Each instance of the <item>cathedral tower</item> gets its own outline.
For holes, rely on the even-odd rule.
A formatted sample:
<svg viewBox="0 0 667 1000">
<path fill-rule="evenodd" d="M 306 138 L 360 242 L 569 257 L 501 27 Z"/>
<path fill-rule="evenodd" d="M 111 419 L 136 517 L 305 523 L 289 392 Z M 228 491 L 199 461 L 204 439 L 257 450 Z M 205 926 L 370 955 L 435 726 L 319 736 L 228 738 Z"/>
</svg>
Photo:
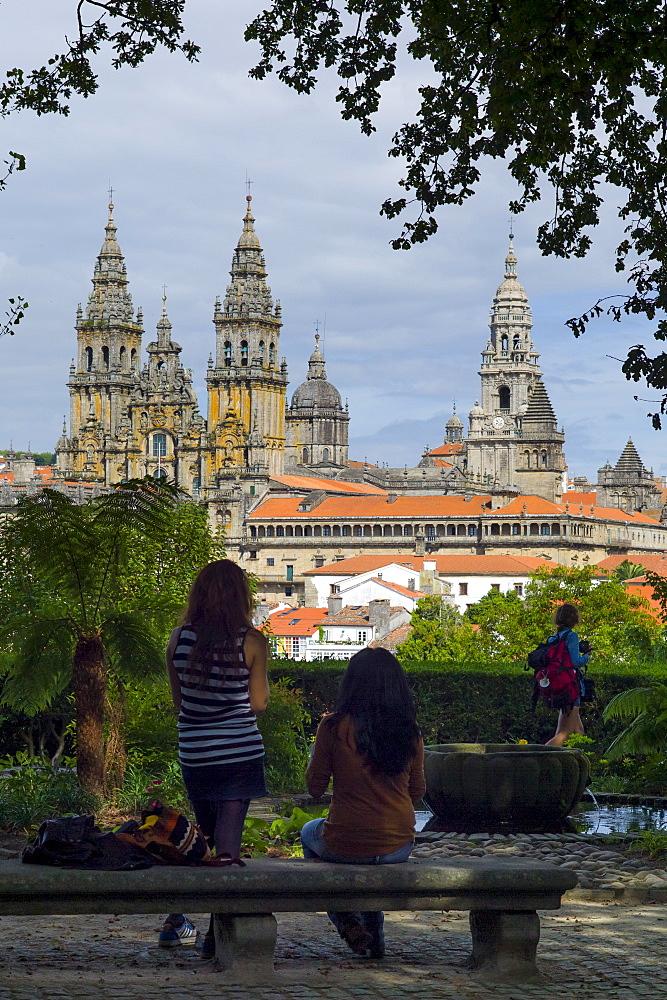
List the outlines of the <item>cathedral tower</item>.
<svg viewBox="0 0 667 1000">
<path fill-rule="evenodd" d="M 490 321 L 490 336 L 482 355 L 480 374 L 482 388 L 481 405 L 476 403 L 470 413 L 470 427 L 466 445 L 467 473 L 490 487 L 513 488 L 554 501 L 560 500 L 565 462 L 563 452 L 564 435 L 558 431 L 555 416 L 541 379 L 539 356 L 532 341 L 532 316 L 526 293 L 517 276 L 517 260 L 510 235 L 509 253 L 505 259 L 505 276 L 494 297 Z"/>
<path fill-rule="evenodd" d="M 70 394 L 70 426 L 69 437 L 64 433 L 57 445 L 57 469 L 61 476 L 101 482 L 115 482 L 114 458 L 106 446 L 115 439 L 126 414 L 132 390 L 137 383 L 141 349 L 142 325 L 141 309 L 134 316 L 124 259 L 117 241 L 112 202 L 110 205 L 105 238 L 95 266 L 85 320 L 80 305 L 77 310 L 77 362 L 71 366 L 68 386 Z"/>
<path fill-rule="evenodd" d="M 228 478 L 251 480 L 282 473 L 284 466 L 285 442 L 285 398 L 288 379 L 286 362 L 279 362 L 279 340 L 281 325 L 281 311 L 279 301 L 274 304 L 266 280 L 265 259 L 255 230 L 249 195 L 242 233 L 232 258 L 231 279 L 222 305 L 216 300 L 213 322 L 216 330 L 216 350 L 215 363 L 210 359 L 207 377 L 209 438 L 211 447 L 207 460 L 207 483 L 213 487 Z"/>
<path fill-rule="evenodd" d="M 307 379 L 295 391 L 286 417 L 287 433 L 287 461 L 289 465 L 308 466 L 329 465 L 346 468 L 348 463 L 348 440 L 349 414 L 343 406 L 339 392 L 326 378 L 325 359 L 319 348 L 319 334 L 315 334 L 315 351 L 310 355 Z"/>
</svg>

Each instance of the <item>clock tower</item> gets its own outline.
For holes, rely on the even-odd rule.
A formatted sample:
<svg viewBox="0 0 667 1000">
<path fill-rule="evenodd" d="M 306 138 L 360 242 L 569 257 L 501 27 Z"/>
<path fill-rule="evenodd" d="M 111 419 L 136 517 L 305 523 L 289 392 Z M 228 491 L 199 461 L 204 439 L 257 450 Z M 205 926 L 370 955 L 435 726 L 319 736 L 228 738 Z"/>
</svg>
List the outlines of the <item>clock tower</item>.
<svg viewBox="0 0 667 1000">
<path fill-rule="evenodd" d="M 539 495 L 551 500 L 560 500 L 565 463 L 563 453 L 564 436 L 557 428 L 555 416 L 542 381 L 538 354 L 532 340 L 532 315 L 527 295 L 517 276 L 517 260 L 510 235 L 509 251 L 505 259 L 505 276 L 494 297 L 490 317 L 490 336 L 481 357 L 481 404 L 477 401 L 470 413 L 470 424 L 465 453 L 467 474 L 490 487 L 515 488 L 523 493 Z"/>
</svg>

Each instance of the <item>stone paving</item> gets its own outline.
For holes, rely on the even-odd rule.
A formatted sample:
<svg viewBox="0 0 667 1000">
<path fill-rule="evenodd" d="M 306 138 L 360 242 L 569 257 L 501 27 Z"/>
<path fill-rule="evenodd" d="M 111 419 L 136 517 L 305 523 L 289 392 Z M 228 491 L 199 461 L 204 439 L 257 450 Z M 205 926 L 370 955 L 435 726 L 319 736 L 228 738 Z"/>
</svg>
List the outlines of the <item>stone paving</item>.
<svg viewBox="0 0 667 1000">
<path fill-rule="evenodd" d="M 667 871 L 656 864 L 627 854 L 617 848 L 617 841 L 604 837 L 595 838 L 588 835 L 566 834 L 485 834 L 421 833 L 413 857 L 454 858 L 482 856 L 523 857 L 549 862 L 573 871 L 578 877 L 580 890 L 640 890 L 647 900 L 654 898 L 667 903 Z"/>
<path fill-rule="evenodd" d="M 483 981 L 462 967 L 470 946 L 467 913 L 393 913 L 387 915 L 387 958 L 379 963 L 358 958 L 347 950 L 322 914 L 280 914 L 276 980 L 269 983 L 247 987 L 233 985 L 189 947 L 165 951 L 156 946 L 156 917 L 0 917 L 0 1000 L 166 1000 L 170 995 L 178 1000 L 386 1000 L 563 1000 L 646 998 L 667 998 L 667 907 L 656 903 L 638 906 L 567 900 L 562 910 L 542 913 L 542 939 L 539 950 L 540 981 L 521 985 Z M 191 915 L 203 926 L 206 917 Z"/>
</svg>

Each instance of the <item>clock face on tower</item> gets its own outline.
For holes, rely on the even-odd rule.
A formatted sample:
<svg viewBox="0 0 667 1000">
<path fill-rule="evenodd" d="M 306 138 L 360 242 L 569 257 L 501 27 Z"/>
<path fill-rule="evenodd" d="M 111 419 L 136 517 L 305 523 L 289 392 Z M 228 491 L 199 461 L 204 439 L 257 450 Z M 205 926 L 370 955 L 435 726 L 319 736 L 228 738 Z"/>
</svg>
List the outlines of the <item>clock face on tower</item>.
<svg viewBox="0 0 667 1000">
<path fill-rule="evenodd" d="M 492 424 L 495 429 L 502 429 L 505 425 L 505 419 L 501 416 L 497 416 L 493 419 Z"/>
</svg>

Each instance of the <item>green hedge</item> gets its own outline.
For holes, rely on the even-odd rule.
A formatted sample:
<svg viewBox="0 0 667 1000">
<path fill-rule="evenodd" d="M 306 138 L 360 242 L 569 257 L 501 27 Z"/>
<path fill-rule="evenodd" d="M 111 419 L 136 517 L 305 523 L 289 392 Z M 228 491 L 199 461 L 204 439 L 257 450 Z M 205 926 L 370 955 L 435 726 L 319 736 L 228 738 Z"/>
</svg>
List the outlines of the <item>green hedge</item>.
<svg viewBox="0 0 667 1000">
<path fill-rule="evenodd" d="M 520 739 L 542 744 L 554 733 L 556 715 L 539 705 L 535 713 L 531 712 L 532 673 L 524 671 L 519 664 L 496 662 L 469 664 L 427 662 L 404 664 L 417 704 L 419 721 L 427 743 L 466 742 L 515 742 Z M 591 667 L 590 674 L 596 681 L 597 703 L 581 708 L 586 732 L 603 750 L 624 726 L 618 722 L 603 723 L 601 711 L 614 694 L 629 688 L 667 680 L 667 664 L 614 665 L 606 661 L 603 665 Z M 272 677 L 284 679 L 291 687 L 300 689 L 314 728 L 324 712 L 333 707 L 345 664 L 339 661 L 301 662 L 283 660 L 272 662 L 270 672 Z"/>
</svg>

